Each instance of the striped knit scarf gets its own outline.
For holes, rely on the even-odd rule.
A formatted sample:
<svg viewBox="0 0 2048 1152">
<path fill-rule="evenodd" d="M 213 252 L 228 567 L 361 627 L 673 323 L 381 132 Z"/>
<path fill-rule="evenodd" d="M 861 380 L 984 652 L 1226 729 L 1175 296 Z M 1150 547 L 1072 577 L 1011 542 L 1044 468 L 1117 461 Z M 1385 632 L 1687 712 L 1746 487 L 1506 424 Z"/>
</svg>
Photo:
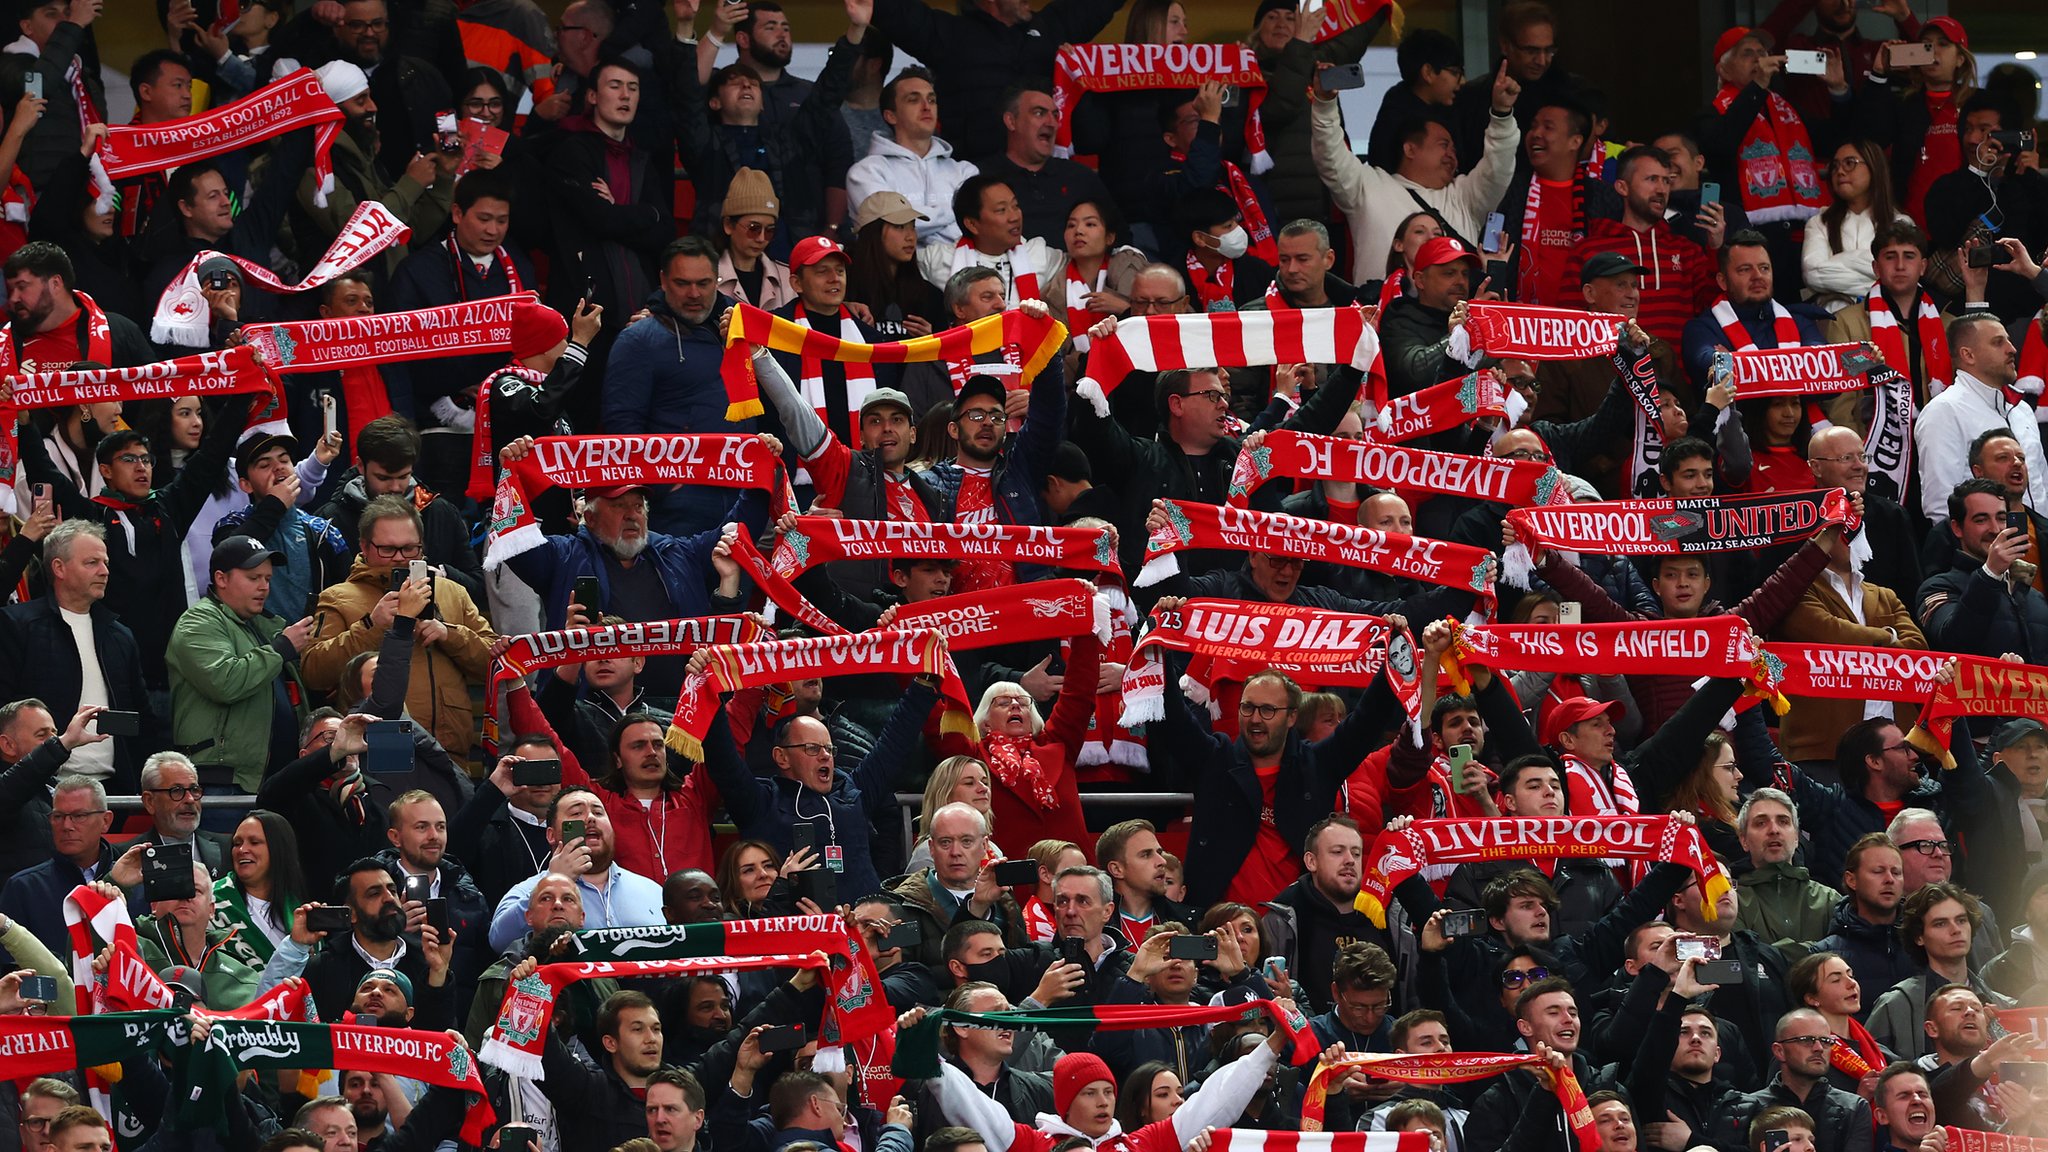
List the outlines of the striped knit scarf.
<svg viewBox="0 0 2048 1152">
<path fill-rule="evenodd" d="M 1089 400 L 1099 418 L 1109 415 L 1108 394 L 1134 372 L 1161 372 L 1175 369 L 1300 364 L 1348 364 L 1363 372 L 1373 364 L 1379 352 L 1379 340 L 1359 307 L 1298 310 L 1160 315 L 1124 318 L 1110 338 L 1094 343 L 1076 393 Z"/>
<path fill-rule="evenodd" d="M 992 258 L 1008 262 L 1007 304 L 1013 307 L 1025 300 L 1041 298 L 1040 277 L 1043 271 L 1033 258 L 1028 236 L 1003 257 Z M 970 268 L 986 266 L 1000 269 L 999 265 L 984 264 L 984 256 L 969 237 L 964 236 L 957 242 L 951 269 L 953 275 Z"/>
<path fill-rule="evenodd" d="M 1918 294 L 1914 320 L 1927 376 L 1925 399 L 1931 399 L 1945 389 L 1952 380 L 1953 372 L 1944 326 L 1939 312 L 1929 296 L 1923 291 Z M 1901 373 L 1910 373 L 1910 362 L 1899 318 L 1881 287 L 1875 287 L 1866 302 L 1873 342 L 1886 362 Z"/>
</svg>

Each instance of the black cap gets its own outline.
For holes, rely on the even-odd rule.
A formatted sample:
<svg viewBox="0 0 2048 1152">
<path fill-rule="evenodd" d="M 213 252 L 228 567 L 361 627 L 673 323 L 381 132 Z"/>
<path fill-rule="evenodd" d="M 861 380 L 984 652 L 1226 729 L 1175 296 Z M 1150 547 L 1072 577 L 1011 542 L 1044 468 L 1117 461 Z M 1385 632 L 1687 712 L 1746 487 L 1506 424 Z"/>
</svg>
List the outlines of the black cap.
<svg viewBox="0 0 2048 1152">
<path fill-rule="evenodd" d="M 237 474 L 246 479 L 251 464 L 267 452 L 282 445 L 295 460 L 299 455 L 299 445 L 293 436 L 262 431 L 257 431 L 249 435 L 238 444 L 235 454 L 235 463 Z"/>
<path fill-rule="evenodd" d="M 1262 22 L 1265 15 L 1272 11 L 1279 10 L 1287 10 L 1292 11 L 1298 9 L 1298 0 L 1261 0 L 1256 9 L 1252 25 L 1255 29 Z"/>
<path fill-rule="evenodd" d="M 211 552 L 209 571 L 215 572 L 250 569 L 267 560 L 280 565 L 286 562 L 286 556 L 250 536 L 237 535 L 224 538 Z"/>
<path fill-rule="evenodd" d="M 2010 721 L 1998 728 L 1989 741 L 1989 750 L 1995 753 L 2008 749 L 2025 739 L 2034 738 L 2048 740 L 2048 729 L 2038 720 L 2022 718 Z"/>
<path fill-rule="evenodd" d="M 1051 464 L 1047 471 L 1048 476 L 1072 482 L 1092 481 L 1092 465 L 1085 451 L 1072 441 L 1062 441 L 1057 447 Z"/>
<path fill-rule="evenodd" d="M 1006 403 L 1006 390 L 1001 381 L 994 376 L 982 373 L 976 373 L 967 378 L 956 398 L 955 407 L 957 412 L 969 397 L 978 395 L 993 398 L 1000 407 Z"/>
<path fill-rule="evenodd" d="M 1607 251 L 1589 256 L 1583 263 L 1581 280 L 1582 284 L 1597 279 L 1633 272 L 1643 276 L 1650 270 L 1617 252 Z"/>
</svg>

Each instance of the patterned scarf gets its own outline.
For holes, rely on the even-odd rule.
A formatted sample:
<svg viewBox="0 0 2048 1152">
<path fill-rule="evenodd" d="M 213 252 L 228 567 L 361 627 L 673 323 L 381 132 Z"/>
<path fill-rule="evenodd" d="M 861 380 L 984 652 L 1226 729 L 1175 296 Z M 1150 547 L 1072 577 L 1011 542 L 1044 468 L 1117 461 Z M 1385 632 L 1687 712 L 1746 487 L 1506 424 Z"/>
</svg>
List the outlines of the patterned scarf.
<svg viewBox="0 0 2048 1152">
<path fill-rule="evenodd" d="M 1802 220 L 1818 214 L 1824 202 L 1820 172 L 1806 128 L 1794 107 L 1776 92 L 1767 94 L 1766 105 L 1747 128 L 1740 148 L 1739 183 L 1741 201 L 1748 218 L 1757 223 Z M 1725 112 L 1743 90 L 1734 85 L 1724 83 L 1713 101 L 1716 112 Z"/>
<path fill-rule="evenodd" d="M 1032 257 L 1029 240 L 1026 236 L 1004 257 L 996 257 L 1008 261 L 1010 281 L 1007 285 L 1006 305 L 1013 308 L 1022 300 L 1041 298 L 1040 277 L 1042 271 Z M 983 264 L 983 255 L 975 246 L 971 238 L 964 237 L 957 243 L 951 270 L 954 275 L 970 267 L 989 266 L 1001 271 L 1000 266 Z"/>
<path fill-rule="evenodd" d="M 998 780 L 1007 786 L 1029 795 L 1037 805 L 1048 812 L 1057 810 L 1060 805 L 1056 791 L 1035 756 L 1031 738 L 990 734 L 983 737 L 983 745 L 990 768 Z"/>
</svg>

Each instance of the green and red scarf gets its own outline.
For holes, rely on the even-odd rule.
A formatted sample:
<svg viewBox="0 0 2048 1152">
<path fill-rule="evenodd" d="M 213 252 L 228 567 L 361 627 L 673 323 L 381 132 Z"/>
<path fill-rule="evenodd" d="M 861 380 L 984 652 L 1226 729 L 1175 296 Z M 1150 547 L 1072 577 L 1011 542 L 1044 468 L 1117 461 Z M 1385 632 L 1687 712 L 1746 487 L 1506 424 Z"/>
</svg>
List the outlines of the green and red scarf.
<svg viewBox="0 0 2048 1152">
<path fill-rule="evenodd" d="M 1589 1102 L 1569 1063 L 1563 1070 L 1553 1073 L 1540 1056 L 1443 1052 L 1411 1054 L 1352 1054 L 1339 1061 L 1319 1063 L 1306 1084 L 1300 1125 L 1304 1132 L 1321 1132 L 1324 1120 L 1330 1076 L 1361 1069 L 1376 1078 L 1430 1086 L 1487 1079 L 1517 1068 L 1527 1069 L 1553 1091 L 1582 1152 L 1598 1152 L 1602 1143 L 1594 1126 Z"/>
<path fill-rule="evenodd" d="M 336 1069 L 384 1073 L 467 1092 L 470 1098 L 460 1135 L 465 1145 L 480 1146 L 486 1129 L 497 1120 L 473 1058 L 461 1039 L 446 1032 L 350 1025 L 221 1018 L 210 1021 L 206 1043 L 188 1056 L 177 1096 L 177 1124 L 190 1130 L 209 1126 L 225 1134 L 227 1122 L 223 1109 L 235 1096 L 235 1076 L 241 1070 Z"/>
<path fill-rule="evenodd" d="M 1666 816 L 1588 815 L 1548 817 L 1453 818 L 1417 820 L 1401 831 L 1381 830 L 1367 851 L 1369 866 L 1353 905 L 1377 926 L 1385 927 L 1388 904 L 1399 885 L 1430 865 L 1514 859 L 1596 858 L 1684 864 L 1695 873 L 1704 896 L 1705 915 L 1711 917 L 1719 896 L 1729 888 L 1729 881 L 1696 826 Z"/>
</svg>

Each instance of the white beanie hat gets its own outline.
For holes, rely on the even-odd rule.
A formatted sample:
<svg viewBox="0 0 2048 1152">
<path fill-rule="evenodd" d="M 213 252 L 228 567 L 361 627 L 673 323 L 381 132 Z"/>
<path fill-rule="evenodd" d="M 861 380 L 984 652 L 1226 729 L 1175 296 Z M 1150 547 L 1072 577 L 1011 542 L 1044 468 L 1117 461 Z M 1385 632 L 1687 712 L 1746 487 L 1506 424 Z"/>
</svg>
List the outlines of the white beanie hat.
<svg viewBox="0 0 2048 1152">
<path fill-rule="evenodd" d="M 368 89 L 368 78 L 360 67 L 346 61 L 335 60 L 317 69 L 316 73 L 327 95 L 338 105 L 354 98 Z"/>
</svg>

